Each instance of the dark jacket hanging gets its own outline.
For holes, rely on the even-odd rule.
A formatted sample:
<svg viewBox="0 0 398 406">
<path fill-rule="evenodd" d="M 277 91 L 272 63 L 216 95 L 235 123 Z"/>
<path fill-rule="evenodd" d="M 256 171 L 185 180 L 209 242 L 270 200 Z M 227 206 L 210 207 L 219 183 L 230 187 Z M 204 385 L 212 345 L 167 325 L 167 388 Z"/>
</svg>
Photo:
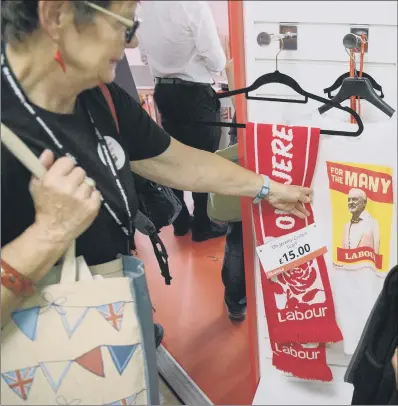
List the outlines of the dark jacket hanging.
<svg viewBox="0 0 398 406">
<path fill-rule="evenodd" d="M 398 345 L 398 266 L 394 266 L 387 276 L 382 290 L 369 317 L 360 341 L 345 375 L 345 381 L 354 385 L 354 391 L 352 405 L 398 405 L 398 394 L 396 378 L 392 364 L 392 359 L 394 352 Z"/>
</svg>

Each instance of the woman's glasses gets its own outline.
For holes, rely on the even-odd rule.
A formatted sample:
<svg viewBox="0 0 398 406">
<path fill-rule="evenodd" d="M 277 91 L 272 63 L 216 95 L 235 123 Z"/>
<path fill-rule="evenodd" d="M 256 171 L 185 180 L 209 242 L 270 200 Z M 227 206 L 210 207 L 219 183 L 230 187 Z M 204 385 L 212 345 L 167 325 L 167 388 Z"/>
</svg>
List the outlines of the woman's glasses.
<svg viewBox="0 0 398 406">
<path fill-rule="evenodd" d="M 125 37 L 125 41 L 128 45 L 132 40 L 136 32 L 139 27 L 141 21 L 139 19 L 131 20 L 121 16 L 106 9 L 96 4 L 89 1 L 83 1 L 87 6 L 114 18 L 124 25 L 126 26 Z"/>
</svg>

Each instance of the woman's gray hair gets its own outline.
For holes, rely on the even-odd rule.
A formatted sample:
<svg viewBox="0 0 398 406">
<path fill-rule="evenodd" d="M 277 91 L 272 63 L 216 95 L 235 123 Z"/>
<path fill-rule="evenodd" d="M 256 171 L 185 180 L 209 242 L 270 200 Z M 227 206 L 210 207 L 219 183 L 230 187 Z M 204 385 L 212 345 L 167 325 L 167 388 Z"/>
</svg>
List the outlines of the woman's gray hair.
<svg viewBox="0 0 398 406">
<path fill-rule="evenodd" d="M 39 27 L 38 12 L 38 0 L 1 0 L 1 24 L 2 42 L 5 41 L 12 40 L 23 41 L 25 37 L 34 32 Z M 75 20 L 76 24 L 82 24 L 91 22 L 96 11 L 89 7 L 81 0 L 69 0 L 75 10 Z M 91 2 L 103 7 L 104 8 L 109 8 L 113 0 L 92 0 Z"/>
</svg>

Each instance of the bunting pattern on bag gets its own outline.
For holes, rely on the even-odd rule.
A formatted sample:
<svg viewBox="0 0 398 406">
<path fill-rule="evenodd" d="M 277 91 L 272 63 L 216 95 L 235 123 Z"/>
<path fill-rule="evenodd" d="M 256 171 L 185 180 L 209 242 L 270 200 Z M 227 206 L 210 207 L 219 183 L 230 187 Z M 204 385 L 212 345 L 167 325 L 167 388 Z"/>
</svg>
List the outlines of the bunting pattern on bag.
<svg viewBox="0 0 398 406">
<path fill-rule="evenodd" d="M 74 361 L 83 368 L 92 373 L 96 375 L 101 377 L 105 377 L 104 370 L 102 355 L 101 351 L 101 347 L 97 347 L 75 359 Z"/>
<path fill-rule="evenodd" d="M 7 372 L 2 374 L 4 380 L 12 391 L 18 395 L 21 399 L 26 400 L 28 399 L 28 395 L 34 381 L 36 371 L 37 367 L 29 367 Z"/>
<path fill-rule="evenodd" d="M 72 361 L 59 361 L 55 362 L 38 363 L 45 377 L 55 393 L 57 392 L 63 380 L 67 374 L 72 364 Z"/>
<path fill-rule="evenodd" d="M 120 331 L 122 324 L 123 319 L 124 309 L 125 302 L 115 302 L 117 303 L 112 303 L 104 305 L 98 306 L 97 309 L 102 316 L 118 331 Z"/>
<path fill-rule="evenodd" d="M 134 353 L 138 345 L 128 345 L 124 346 L 107 346 L 113 361 L 120 375 L 122 374 L 128 364 Z"/>
<path fill-rule="evenodd" d="M 144 389 L 132 395 L 122 399 L 120 399 L 111 403 L 107 403 L 103 405 L 105 406 L 121 405 L 123 406 L 136 405 L 137 399 L 140 394 L 146 391 L 146 389 Z M 58 405 L 64 406 L 71 405 L 80 405 L 81 403 L 81 399 L 76 399 L 68 400 L 63 396 L 58 396 L 55 403 Z"/>
<path fill-rule="evenodd" d="M 32 341 L 36 341 L 37 327 L 40 309 L 39 305 L 34 307 L 26 309 L 18 310 L 15 311 L 11 314 L 11 318 L 15 324 L 25 335 L 28 338 Z"/>
<path fill-rule="evenodd" d="M 15 310 L 11 315 L 11 319 L 21 332 L 31 341 L 36 341 L 37 337 L 37 327 L 40 320 L 40 315 L 52 309 L 54 309 L 60 317 L 65 330 L 69 338 L 73 338 L 72 337 L 84 320 L 89 311 L 95 311 L 99 314 L 117 331 L 121 330 L 126 304 L 134 303 L 131 301 L 121 301 L 95 306 L 67 306 L 64 304 L 66 300 L 64 297 L 50 302 L 46 305 L 29 308 Z M 44 301 L 49 301 L 46 297 Z"/>
<path fill-rule="evenodd" d="M 68 374 L 73 363 L 75 363 L 89 372 L 100 377 L 105 378 L 104 364 L 103 360 L 102 349 L 106 348 L 109 352 L 115 367 L 121 376 L 132 359 L 137 349 L 141 345 L 140 343 L 129 345 L 117 345 L 111 346 L 107 345 L 99 346 L 81 355 L 73 360 L 69 360 L 41 362 L 37 365 L 33 366 L 6 372 L 1 374 L 2 378 L 11 390 L 23 400 L 27 400 L 29 393 L 34 381 L 37 370 L 41 370 L 49 384 L 56 394 Z M 121 402 L 131 398 L 140 393 L 138 393 L 125 399 L 116 401 Z M 129 405 L 135 403 L 111 403 L 114 404 L 124 404 Z"/>
<path fill-rule="evenodd" d="M 81 399 L 76 399 L 68 400 L 63 396 L 58 396 L 55 401 L 56 405 L 67 406 L 76 406 L 81 404 Z"/>
<path fill-rule="evenodd" d="M 54 308 L 60 316 L 64 327 L 67 334 L 70 339 L 80 325 L 87 314 L 89 308 L 85 307 L 81 308 L 77 307 L 78 308 L 68 308 L 61 306 L 55 306 Z"/>
<path fill-rule="evenodd" d="M 107 406 L 114 406 L 123 405 L 121 406 L 128 405 L 136 405 L 137 398 L 141 393 L 145 391 L 145 389 L 144 389 L 139 392 L 132 395 L 126 398 L 115 401 L 111 403 L 107 404 Z"/>
</svg>

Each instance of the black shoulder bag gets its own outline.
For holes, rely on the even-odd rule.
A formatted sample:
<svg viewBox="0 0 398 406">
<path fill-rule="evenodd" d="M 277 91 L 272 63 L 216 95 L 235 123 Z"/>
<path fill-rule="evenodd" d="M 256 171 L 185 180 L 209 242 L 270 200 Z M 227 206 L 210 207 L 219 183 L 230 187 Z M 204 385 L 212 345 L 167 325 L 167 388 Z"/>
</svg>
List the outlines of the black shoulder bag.
<svg viewBox="0 0 398 406">
<path fill-rule="evenodd" d="M 166 285 L 170 285 L 171 279 L 168 262 L 168 254 L 165 246 L 158 234 L 161 228 L 172 223 L 179 213 L 181 209 L 181 204 L 170 189 L 147 180 L 132 173 L 136 181 L 138 180 L 138 185 L 137 194 L 140 208 L 134 220 L 134 225 L 138 231 L 148 236 L 150 240 L 161 271 L 161 275 L 164 277 Z M 106 85 L 101 84 L 100 88 L 105 98 L 116 125 L 119 133 L 119 127 L 115 107 L 109 90 Z M 140 210 L 141 208 L 145 214 Z"/>
</svg>

